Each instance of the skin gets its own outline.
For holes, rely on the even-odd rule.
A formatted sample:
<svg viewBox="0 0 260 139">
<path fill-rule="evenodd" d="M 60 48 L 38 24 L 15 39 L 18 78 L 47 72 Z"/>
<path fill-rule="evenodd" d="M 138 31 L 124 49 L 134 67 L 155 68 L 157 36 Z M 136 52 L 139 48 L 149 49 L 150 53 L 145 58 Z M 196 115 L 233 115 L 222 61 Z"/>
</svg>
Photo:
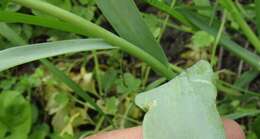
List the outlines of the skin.
<svg viewBox="0 0 260 139">
<path fill-rule="evenodd" d="M 85 138 L 86 139 L 142 139 L 142 132 L 141 127 L 137 127 L 133 128 L 125 129 L 113 131 L 99 134 Z M 226 133 L 227 139 L 245 139 L 245 136 L 243 131 L 239 125 L 239 124 L 232 120 L 224 119 L 223 120 L 224 126 Z"/>
</svg>

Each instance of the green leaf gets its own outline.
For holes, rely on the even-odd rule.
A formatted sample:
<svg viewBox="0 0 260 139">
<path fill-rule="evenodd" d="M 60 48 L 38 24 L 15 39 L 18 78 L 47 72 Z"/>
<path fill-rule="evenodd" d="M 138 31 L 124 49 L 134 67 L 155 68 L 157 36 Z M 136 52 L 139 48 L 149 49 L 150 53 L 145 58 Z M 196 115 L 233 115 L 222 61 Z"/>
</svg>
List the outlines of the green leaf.
<svg viewBox="0 0 260 139">
<path fill-rule="evenodd" d="M 249 84 L 259 75 L 259 71 L 254 70 L 251 70 L 247 71 L 240 76 L 239 79 L 238 78 L 234 84 L 236 86 L 242 88 L 248 88 Z"/>
<path fill-rule="evenodd" d="M 0 1 L 0 9 L 5 9 L 6 5 L 7 7 L 8 1 L 9 0 L 4 0 Z"/>
<path fill-rule="evenodd" d="M 248 117 L 250 116 L 252 117 L 260 114 L 260 110 L 254 109 L 245 109 L 239 108 L 236 112 L 231 114 L 225 115 L 225 118 L 232 119 L 234 120 L 239 119 L 244 117 Z"/>
<path fill-rule="evenodd" d="M 23 43 L 21 44 L 26 44 L 26 43 L 22 38 L 18 37 L 17 36 L 16 32 L 14 32 L 14 30 L 9 27 L 6 23 L 1 23 L 0 21 L 0 35 L 4 36 L 6 38 L 15 45 L 16 44 Z"/>
<path fill-rule="evenodd" d="M 125 73 L 121 79 L 119 79 L 116 81 L 117 85 L 117 91 L 120 93 L 129 93 L 136 92 L 140 86 L 141 84 L 141 80 L 134 77 L 133 75 L 129 73 Z"/>
<path fill-rule="evenodd" d="M 188 26 L 190 26 L 191 25 L 189 21 L 187 20 L 185 16 L 184 16 L 179 12 L 175 10 L 168 5 L 161 1 L 157 0 L 144 0 L 144 1 L 157 8 L 163 11 L 168 13 L 170 15 L 178 20 L 182 23 Z"/>
<path fill-rule="evenodd" d="M 169 79 L 170 79 L 175 76 L 175 73 L 171 71 L 168 65 L 166 66 L 155 57 L 147 52 L 138 47 L 124 39 L 121 38 L 116 35 L 97 25 L 81 17 L 74 14 L 63 9 L 48 3 L 38 0 L 37 1 L 33 0 L 12 0 L 12 1 L 27 7 L 34 9 L 36 9 L 42 12 L 46 13 L 66 22 L 71 24 L 86 33 L 86 36 L 93 37 L 99 37 L 103 39 L 114 46 L 121 48 L 121 50 L 130 54 L 142 60 L 152 67 L 155 70 Z"/>
<path fill-rule="evenodd" d="M 0 10 L 10 11 L 14 12 L 19 10 L 20 8 L 21 10 L 21 6 L 12 2 L 9 1 L 11 0 L 1 0 L 0 3 Z"/>
<path fill-rule="evenodd" d="M 210 7 L 211 5 L 210 6 L 210 1 L 208 0 L 193 0 L 193 2 L 194 2 L 196 6 L 205 7 Z M 211 16 L 211 11 L 203 10 L 199 10 L 199 14 L 200 13 L 203 15 L 207 16 Z"/>
<path fill-rule="evenodd" d="M 97 9 L 96 7 L 92 6 L 87 7 L 83 6 L 73 6 L 72 10 L 73 12 L 74 13 L 82 17 L 83 17 L 88 20 L 92 20 L 94 18 L 96 9 Z"/>
<path fill-rule="evenodd" d="M 220 3 L 226 10 L 227 11 L 231 14 L 232 18 L 234 18 L 234 19 L 239 25 L 244 34 L 247 38 L 249 42 L 253 45 L 258 53 L 260 53 L 260 40 L 259 40 L 254 32 L 247 23 L 243 16 L 240 12 L 236 5 L 235 4 L 232 0 L 221 0 L 219 1 Z"/>
<path fill-rule="evenodd" d="M 43 125 L 38 125 L 35 127 L 34 128 L 32 133 L 29 138 L 30 139 L 46 139 L 47 135 L 49 134 L 49 130 L 50 130 L 48 125 L 46 124 L 41 124 Z"/>
<path fill-rule="evenodd" d="M 157 37 L 159 36 L 161 31 L 161 27 L 163 20 L 159 19 L 155 15 L 149 14 L 144 14 L 143 12 L 142 16 L 143 14 L 143 18 L 145 22 L 149 28 L 155 38 L 159 38 Z"/>
<path fill-rule="evenodd" d="M 220 40 L 220 42 L 225 49 L 228 50 L 252 66 L 257 70 L 259 71 L 260 69 L 260 65 L 259 60 L 260 62 L 260 57 L 244 48 L 243 48 L 235 42 L 231 40 L 229 36 L 227 34 L 223 34 Z M 189 9 L 184 9 L 186 10 L 181 10 L 182 14 L 189 19 L 190 22 L 200 29 L 207 32 L 213 36 L 217 37 L 219 25 L 215 24 L 212 26 L 210 26 L 207 24 L 204 23 L 208 23 L 209 20 L 208 19 L 198 15 L 193 12 L 188 10 Z"/>
<path fill-rule="evenodd" d="M 111 98 L 106 98 L 105 101 L 105 109 L 104 107 L 105 110 L 104 111 L 109 114 L 115 115 L 118 109 L 119 101 L 116 97 L 109 97 Z"/>
<path fill-rule="evenodd" d="M 260 35 L 260 1 L 259 0 L 255 0 L 255 5 L 256 19 L 256 24 L 258 32 L 258 35 Z"/>
<path fill-rule="evenodd" d="M 70 0 L 40 0 L 46 2 L 47 2 L 51 4 L 66 10 L 70 11 L 71 9 L 71 5 L 72 7 L 71 2 Z M 31 11 L 36 15 L 39 15 L 48 17 L 49 15 L 43 13 L 36 10 Z"/>
<path fill-rule="evenodd" d="M 40 16 L 36 16 L 19 13 L 10 12 L 0 11 L 0 21 L 8 23 L 22 23 L 35 25 L 45 27 L 59 30 L 69 32 L 71 32 L 83 35 L 87 35 L 87 33 L 78 28 L 77 28 L 74 26 L 65 22 L 60 21 L 54 18 Z"/>
<path fill-rule="evenodd" d="M 15 62 L 10 64 L 16 64 L 12 66 L 14 66 L 17 64 L 21 64 L 21 63 L 39 59 L 51 56 L 54 56 L 58 54 L 63 54 L 69 52 L 76 52 L 84 50 L 108 49 L 114 48 L 102 41 L 97 39 L 81 39 L 77 40 L 70 40 L 50 43 L 46 43 L 30 45 L 7 49 L 7 50 L 0 51 L 0 58 L 3 57 L 7 56 L 6 58 L 12 57 L 9 59 L 13 59 L 13 61 L 6 61 L 9 62 Z M 101 113 L 103 113 L 101 109 L 97 106 L 93 99 L 78 85 L 73 81 L 64 73 L 58 69 L 51 63 L 48 60 L 44 59 L 40 60 L 53 74 L 56 77 L 63 82 L 73 90 L 77 95 L 81 97 L 86 101 L 90 103 L 93 107 Z M 15 60 L 15 56 L 19 56 L 19 59 L 21 56 L 21 61 L 18 60 L 20 59 Z M 19 38 L 20 36 L 15 33 L 14 32 L 14 37 L 15 37 Z M 19 41 L 18 44 L 22 44 L 25 42 L 23 41 Z M 0 70 L 1 72 L 1 64 L 5 64 L 0 62 Z M 15 53 L 19 53 L 20 54 L 15 54 Z M 2 67 L 2 68 L 6 68 L 7 67 Z M 3 62 L 5 61 L 7 60 L 3 60 Z"/>
<path fill-rule="evenodd" d="M 0 71 L 2 71 L 15 66 L 29 62 L 36 60 L 53 56 L 61 55 L 62 54 L 75 52 L 86 51 L 104 49 L 110 49 L 115 48 L 99 39 L 78 39 L 76 40 L 70 40 L 54 42 L 49 43 L 45 43 L 29 45 L 22 46 L 11 48 L 4 50 L 0 51 Z"/>
<path fill-rule="evenodd" d="M 89 95 L 76 83 L 67 76 L 66 75 L 65 73 L 59 70 L 51 63 L 47 60 L 42 60 L 41 62 L 48 68 L 57 79 L 63 82 L 68 86 L 74 91 L 75 91 L 76 94 L 81 97 L 86 101 L 98 111 L 102 114 L 104 114 L 104 113 L 90 96 L 91 95 Z"/>
<path fill-rule="evenodd" d="M 142 18 L 142 17 L 138 9 L 133 1 L 134 0 L 97 0 L 97 3 L 99 7 L 108 20 L 120 36 L 139 47 L 157 59 L 162 63 L 167 66 L 168 66 L 168 62 L 167 58 L 164 53 L 163 50 L 158 43 L 154 38 L 152 34 Z"/>
<path fill-rule="evenodd" d="M 137 105 L 143 109 L 148 111 L 144 118 L 143 129 L 143 135 L 144 139 L 214 139 L 226 139 L 223 126 L 222 121 L 217 111 L 216 106 L 216 98 L 217 92 L 215 87 L 213 83 L 215 77 L 213 72 L 209 63 L 205 61 L 200 61 L 192 67 L 183 72 L 175 78 L 167 83 L 157 88 L 141 94 L 137 96 L 135 101 Z M 157 130 L 160 129 L 160 132 Z"/>
<path fill-rule="evenodd" d="M 95 3 L 95 0 L 79 0 L 79 2 L 83 5 L 91 4 Z"/>
<path fill-rule="evenodd" d="M 118 72 L 114 69 L 109 69 L 108 71 L 104 72 L 101 73 L 101 80 L 100 78 L 101 82 L 102 88 L 105 92 L 106 93 L 108 92 L 110 88 L 114 85 L 117 78 L 117 76 Z"/>
<path fill-rule="evenodd" d="M 19 92 L 14 92 L 8 91 L 10 92 L 3 92 L 0 96 L 0 126 L 1 124 L 0 128 L 6 127 L 6 133 L 10 133 L 11 134 L 4 135 L 3 129 L 1 129 L 2 135 L 0 135 L 1 136 L 5 135 L 4 136 L 9 139 L 15 139 L 15 137 L 21 139 L 26 139 L 31 127 L 32 121 L 31 105 L 27 102 Z"/>
<path fill-rule="evenodd" d="M 209 47 L 210 45 L 214 43 L 215 38 L 206 32 L 204 31 L 199 31 L 195 33 L 192 37 L 192 43 L 194 47 L 198 49 L 199 48 Z"/>
<path fill-rule="evenodd" d="M 260 127 L 259 129 L 260 125 L 260 116 L 258 116 L 255 120 L 252 126 L 253 126 L 253 130 L 258 138 L 260 138 Z"/>
<path fill-rule="evenodd" d="M 210 34 L 215 37 L 217 36 L 219 27 L 220 25 L 209 26 L 208 24 L 210 21 L 210 19 L 200 16 L 193 11 L 189 9 L 183 9 L 177 8 L 179 9 L 173 9 L 169 6 L 163 2 L 156 0 L 143 0 L 150 4 L 163 11 L 175 18 L 183 24 L 191 26 L 195 28 L 198 28 L 209 33 Z M 243 48 L 239 45 L 233 41 L 226 35 L 222 35 L 220 42 L 225 49 L 231 52 L 249 64 L 253 66 L 256 70 L 260 71 L 260 65 L 259 60 L 260 62 L 260 57 L 244 48 Z"/>
<path fill-rule="evenodd" d="M 4 125 L 1 121 L 0 123 L 0 138 L 4 138 L 7 132 L 7 128 L 6 125 Z"/>
<path fill-rule="evenodd" d="M 65 93 L 53 93 L 48 100 L 47 108 L 49 112 L 49 114 L 53 114 L 59 111 L 65 107 L 69 102 L 69 96 Z"/>
</svg>

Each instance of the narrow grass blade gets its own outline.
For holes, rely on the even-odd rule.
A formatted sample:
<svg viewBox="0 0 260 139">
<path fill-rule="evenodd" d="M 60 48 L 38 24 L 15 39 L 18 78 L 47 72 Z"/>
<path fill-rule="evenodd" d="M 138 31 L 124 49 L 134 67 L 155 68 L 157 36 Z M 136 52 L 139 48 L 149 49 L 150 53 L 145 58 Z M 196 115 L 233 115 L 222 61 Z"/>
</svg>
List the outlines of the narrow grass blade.
<svg viewBox="0 0 260 139">
<path fill-rule="evenodd" d="M 9 27 L 6 23 L 0 22 L 0 35 L 4 36 L 6 38 L 15 45 L 18 44 L 26 44 L 26 43 L 22 38 L 17 36 L 16 32 L 14 32 L 14 30 Z"/>
<path fill-rule="evenodd" d="M 242 59 L 249 64 L 253 66 L 256 70 L 260 71 L 260 57 L 251 52 L 244 48 L 243 48 L 229 38 L 227 35 L 223 34 L 220 40 L 220 42 L 223 46 L 223 47 L 231 52 L 237 56 Z M 219 25 L 214 26 L 210 26 L 207 24 L 205 24 L 208 20 L 203 17 L 198 15 L 191 11 L 186 10 L 182 10 L 182 12 L 194 25 L 200 29 L 205 31 L 209 33 L 214 36 L 217 36 Z"/>
<path fill-rule="evenodd" d="M 47 70 L 50 70 L 54 77 L 55 77 L 59 80 L 63 82 L 69 87 L 73 90 L 74 90 L 76 94 L 82 98 L 92 106 L 99 112 L 102 114 L 104 114 L 104 113 L 100 107 L 99 109 L 99 107 L 91 97 L 83 90 L 82 89 L 81 87 L 69 78 L 68 77 L 65 73 L 59 70 L 51 63 L 48 60 L 44 59 L 40 61 L 49 69 Z"/>
<path fill-rule="evenodd" d="M 0 51 L 0 71 L 2 71 L 15 66 L 29 62 L 40 59 L 63 54 L 68 53 L 76 52 L 93 50 L 106 49 L 110 49 L 115 48 L 101 40 L 97 39 L 78 39 L 76 40 L 59 41 L 57 42 L 45 43 L 29 45 L 22 46 L 16 47 L 11 48 Z"/>
<path fill-rule="evenodd" d="M 194 2 L 196 6 L 203 7 L 210 7 L 211 5 L 210 6 L 210 1 L 208 0 L 193 0 L 193 2 Z M 211 11 L 205 10 L 199 10 L 199 13 L 203 14 L 201 15 L 210 16 L 211 15 Z"/>
<path fill-rule="evenodd" d="M 242 88 L 248 88 L 249 84 L 259 75 L 259 71 L 254 70 L 251 70 L 247 71 L 241 75 L 239 79 L 238 78 L 234 84 L 236 86 Z"/>
<path fill-rule="evenodd" d="M 260 97 L 260 93 L 259 92 L 255 92 L 245 89 L 239 87 L 226 82 L 221 80 L 218 80 L 217 83 L 218 84 L 224 87 L 228 87 L 229 89 L 234 90 L 231 92 L 238 93 L 240 94 L 236 95 L 238 96 L 242 95 L 239 93 L 240 92 L 244 94 L 253 96 Z M 236 92 L 237 90 L 238 92 Z"/>
<path fill-rule="evenodd" d="M 260 41 L 252 30 L 244 19 L 242 14 L 241 14 L 236 6 L 232 0 L 220 0 L 221 5 L 230 13 L 232 17 L 239 25 L 241 29 L 247 38 L 255 48 L 256 49 L 259 54 L 260 52 Z M 260 0 L 255 0 L 258 1 Z"/>
<path fill-rule="evenodd" d="M 147 26 L 143 20 L 140 13 L 133 0 L 97 0 L 98 7 L 100 8 L 105 16 L 120 36 L 125 39 L 139 47 L 157 59 L 163 64 L 168 66 L 168 61 L 163 51 L 163 50 L 154 38 L 152 34 Z"/>
<path fill-rule="evenodd" d="M 210 26 L 204 23 L 209 23 L 210 19 L 205 19 L 205 18 L 194 13 L 194 11 L 190 11 L 189 9 L 172 9 L 167 5 L 163 2 L 156 0 L 145 0 L 145 1 L 159 9 L 169 14 L 180 21 L 181 23 L 185 24 L 189 23 L 191 27 L 195 28 L 196 31 L 196 29 L 200 29 L 205 31 L 214 36 L 217 36 L 219 25 L 215 26 Z M 258 71 L 260 71 L 260 57 L 244 48 L 243 48 L 239 45 L 233 41 L 226 35 L 222 35 L 220 42 L 223 46 L 226 49 L 245 61 L 245 62 L 249 64 L 253 67 Z M 182 17 L 181 19 L 178 17 Z"/>
<path fill-rule="evenodd" d="M 182 15 L 182 14 L 177 11 L 173 9 L 168 5 L 163 2 L 162 2 L 158 0 L 143 0 L 146 2 L 152 6 L 153 6 L 167 13 L 178 20 L 179 21 L 184 24 L 188 26 L 192 26 L 190 22 L 186 19 L 186 17 Z"/>
<path fill-rule="evenodd" d="M 65 22 L 63 22 L 54 18 L 45 17 L 30 15 L 19 13 L 12 12 L 0 11 L 0 22 L 11 23 L 22 23 L 34 25 L 50 28 L 59 30 L 69 32 L 76 33 L 82 35 L 88 35 L 85 31 L 78 28 L 72 25 Z"/>
<path fill-rule="evenodd" d="M 255 0 L 255 5 L 256 19 L 256 24 L 258 32 L 258 35 L 260 35 L 260 0 Z"/>
<path fill-rule="evenodd" d="M 38 10 L 42 12 L 53 16 L 68 23 L 73 25 L 78 28 L 84 31 L 88 36 L 101 38 L 112 45 L 118 47 L 125 52 L 126 52 L 144 61 L 160 74 L 170 79 L 174 77 L 175 73 L 171 71 L 169 67 L 166 66 L 156 58 L 145 51 L 126 40 L 122 38 L 121 38 L 114 34 L 95 24 L 94 24 L 87 20 L 70 12 L 53 5 L 40 0 L 11 0 L 14 2 L 33 9 Z"/>
<path fill-rule="evenodd" d="M 245 117 L 249 117 L 249 116 L 253 117 L 259 115 L 260 114 L 260 110 L 256 110 L 246 109 L 245 110 L 241 110 L 237 112 L 223 116 L 226 118 L 235 120 Z"/>
<path fill-rule="evenodd" d="M 2 68 L 1 64 L 5 64 L 1 62 L 15 57 L 18 59 L 16 53 L 20 51 L 21 59 L 26 61 L 21 61 L 24 62 L 33 60 L 37 60 L 35 58 L 45 57 L 49 57 L 50 55 L 54 55 L 68 52 L 72 52 L 79 51 L 84 49 L 85 51 L 84 47 L 91 50 L 94 49 L 103 49 L 102 46 L 105 49 L 112 49 L 113 47 L 105 43 L 104 41 L 96 39 L 81 39 L 77 40 L 73 40 L 63 41 L 51 43 L 46 43 L 16 47 L 11 48 L 1 51 L 0 52 L 0 73 Z M 41 63 L 45 65 L 52 73 L 58 79 L 63 82 L 75 92 L 78 96 L 83 98 L 86 101 L 94 108 L 102 114 L 104 114 L 104 113 L 101 109 L 94 101 L 83 89 L 67 76 L 64 72 L 60 70 L 56 67 L 50 62 L 46 59 L 40 59 Z M 5 26 L 9 28 L 9 30 L 13 32 L 11 36 L 4 34 L 7 32 L 0 33 L 2 35 L 16 45 L 21 45 L 27 43 L 15 32 L 6 23 Z M 66 46 L 66 51 L 64 47 L 64 52 L 63 50 L 58 48 L 63 48 L 63 46 Z M 12 64 L 20 64 L 18 63 L 14 63 L 18 61 L 11 61 L 13 60 L 7 62 L 15 62 Z M 18 39 L 17 41 L 13 41 L 13 37 Z M 8 56 L 8 52 L 11 57 L 6 57 L 4 56 Z M 75 47 L 74 48 L 76 49 L 69 49 L 71 48 Z M 42 50 L 41 47 L 45 47 Z M 48 50 L 49 51 L 44 51 L 44 50 Z M 30 58 L 32 59 L 28 59 L 28 57 Z"/>
</svg>

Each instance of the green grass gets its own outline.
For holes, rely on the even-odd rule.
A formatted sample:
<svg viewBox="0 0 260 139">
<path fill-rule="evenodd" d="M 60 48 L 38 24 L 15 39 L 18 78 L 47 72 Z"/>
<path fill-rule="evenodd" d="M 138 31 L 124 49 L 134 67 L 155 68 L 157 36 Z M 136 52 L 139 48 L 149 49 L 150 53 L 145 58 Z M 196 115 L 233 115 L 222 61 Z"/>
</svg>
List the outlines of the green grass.
<svg viewBox="0 0 260 139">
<path fill-rule="evenodd" d="M 257 0 L 238 3 L 231 0 L 222 0 L 217 3 L 206 0 L 195 0 L 190 2 L 176 1 L 143 0 L 135 3 L 131 0 L 110 0 L 106 1 L 98 0 L 43 0 L 11 0 L 9 1 L 0 1 L 0 94 L 15 94 L 28 111 L 19 111 L 20 114 L 31 114 L 30 123 L 25 120 L 19 126 L 28 125 L 20 129 L 25 132 L 8 131 L 14 135 L 19 135 L 30 138 L 42 139 L 48 136 L 52 139 L 67 138 L 78 138 L 104 131 L 141 125 L 144 113 L 134 103 L 134 98 L 138 93 L 156 88 L 175 76 L 201 59 L 210 61 L 218 78 L 216 85 L 218 92 L 217 107 L 221 115 L 238 121 L 246 132 L 247 138 L 256 139 L 260 137 L 258 128 L 259 124 L 259 101 L 260 97 L 259 78 L 260 63 L 259 52 L 259 4 Z M 0 134 L 0 138 L 6 135 L 6 128 L 0 127 L 4 132 Z M 16 107 L 22 107 L 22 105 L 9 102 Z M 32 107 L 27 107 L 28 102 Z"/>
</svg>

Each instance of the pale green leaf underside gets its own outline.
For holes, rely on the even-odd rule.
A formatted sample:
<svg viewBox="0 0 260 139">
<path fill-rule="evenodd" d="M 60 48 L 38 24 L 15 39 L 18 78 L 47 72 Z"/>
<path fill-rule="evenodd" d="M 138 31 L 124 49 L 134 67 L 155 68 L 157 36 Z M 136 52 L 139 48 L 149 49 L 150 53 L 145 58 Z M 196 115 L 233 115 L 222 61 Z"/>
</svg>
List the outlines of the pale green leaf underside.
<svg viewBox="0 0 260 139">
<path fill-rule="evenodd" d="M 144 139 L 225 139 L 225 135 L 223 125 L 220 117 L 217 111 L 215 102 L 217 91 L 213 83 L 212 82 L 214 78 L 214 74 L 209 63 L 205 61 L 201 61 L 196 64 L 172 80 L 165 84 L 157 88 L 141 94 L 136 97 L 136 104 L 143 109 L 148 110 L 148 111 L 144 118 L 143 125 L 144 135 Z"/>
<path fill-rule="evenodd" d="M 0 71 L 2 71 L 15 66 L 29 62 L 40 59 L 59 55 L 67 53 L 77 52 L 84 51 L 95 50 L 106 49 L 110 49 L 115 48 L 110 45 L 99 39 L 79 39 L 75 40 L 70 40 L 62 41 L 47 43 L 35 44 L 31 45 L 21 46 L 11 48 L 0 51 Z"/>
</svg>

